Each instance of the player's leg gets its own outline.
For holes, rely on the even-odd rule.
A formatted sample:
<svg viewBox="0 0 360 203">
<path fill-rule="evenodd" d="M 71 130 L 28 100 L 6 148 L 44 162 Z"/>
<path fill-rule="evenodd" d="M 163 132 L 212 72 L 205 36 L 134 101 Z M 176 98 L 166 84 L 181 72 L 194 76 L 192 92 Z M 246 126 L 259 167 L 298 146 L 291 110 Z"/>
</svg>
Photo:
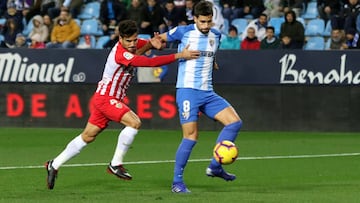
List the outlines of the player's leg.
<svg viewBox="0 0 360 203">
<path fill-rule="evenodd" d="M 49 189 L 53 189 L 55 184 L 55 180 L 57 176 L 58 171 L 59 167 L 80 153 L 81 150 L 89 143 L 93 141 L 94 141 L 95 137 L 101 132 L 101 128 L 98 127 L 88 122 L 86 127 L 82 133 L 73 139 L 69 142 L 64 150 L 56 157 L 52 160 L 46 162 L 45 166 L 48 173 L 47 180 L 47 185 Z"/>
<path fill-rule="evenodd" d="M 134 140 L 139 128 L 140 128 L 141 124 L 140 118 L 132 111 L 128 110 L 122 117 L 120 122 L 126 126 L 120 133 L 118 137 L 118 140 L 114 155 L 108 167 L 108 172 L 113 174 L 122 179 L 126 180 L 130 180 L 133 178 L 132 177 L 123 166 L 123 160 L 127 152 Z"/>
<path fill-rule="evenodd" d="M 197 131 L 197 122 L 189 122 L 182 125 L 183 134 L 183 138 L 179 146 L 178 147 L 175 157 L 175 162 L 174 171 L 173 182 L 172 191 L 177 193 L 190 192 L 186 187 L 183 180 L 183 175 L 186 165 L 191 154 L 192 150 L 196 143 L 198 134 Z"/>
<path fill-rule="evenodd" d="M 177 89 L 177 102 L 179 111 L 180 121 L 181 125 L 182 123 L 183 138 L 181 142 L 178 147 L 175 158 L 174 174 L 173 179 L 172 191 L 178 193 L 183 193 L 190 192 L 186 187 L 183 180 L 183 174 L 187 163 L 193 148 L 197 142 L 198 136 L 198 129 L 197 124 L 199 108 L 198 107 L 200 102 L 198 98 L 199 94 L 196 93 L 196 90 L 188 89 Z"/>
<path fill-rule="evenodd" d="M 214 93 L 214 95 L 210 97 L 209 101 L 206 106 L 203 107 L 203 112 L 210 117 L 221 122 L 224 126 L 219 135 L 216 142 L 217 143 L 223 140 L 235 141 L 238 134 L 242 125 L 242 122 L 236 111 L 234 109 L 226 100 Z M 209 166 L 206 171 L 206 175 L 213 177 L 218 177 L 222 178 L 227 181 L 235 180 L 235 175 L 227 173 L 222 167 L 220 163 L 218 163 L 213 157 Z"/>
</svg>

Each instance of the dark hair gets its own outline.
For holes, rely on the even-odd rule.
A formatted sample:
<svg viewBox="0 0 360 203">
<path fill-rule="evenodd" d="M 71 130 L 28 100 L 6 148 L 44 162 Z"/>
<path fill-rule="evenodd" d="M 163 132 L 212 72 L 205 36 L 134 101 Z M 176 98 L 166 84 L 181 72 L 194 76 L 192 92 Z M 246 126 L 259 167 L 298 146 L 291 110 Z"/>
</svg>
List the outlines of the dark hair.
<svg viewBox="0 0 360 203">
<path fill-rule="evenodd" d="M 269 29 L 273 31 L 274 32 L 275 32 L 275 28 L 272 26 L 267 26 L 266 29 L 267 31 Z"/>
<path fill-rule="evenodd" d="M 122 37 L 129 37 L 136 33 L 138 33 L 138 28 L 136 22 L 132 20 L 124 20 L 120 22 L 118 26 L 119 34 Z"/>
<path fill-rule="evenodd" d="M 263 16 L 267 18 L 268 18 L 267 14 L 263 13 L 262 13 L 258 16 Z"/>
<path fill-rule="evenodd" d="M 231 31 L 235 31 L 237 34 L 238 32 L 237 28 L 233 25 L 230 25 L 229 30 L 228 29 L 229 33 Z"/>
<path fill-rule="evenodd" d="M 213 5 L 212 3 L 208 1 L 203 0 L 201 1 L 195 5 L 194 10 L 194 16 L 199 17 L 200 15 L 205 16 L 209 16 L 209 15 L 213 16 Z"/>
</svg>

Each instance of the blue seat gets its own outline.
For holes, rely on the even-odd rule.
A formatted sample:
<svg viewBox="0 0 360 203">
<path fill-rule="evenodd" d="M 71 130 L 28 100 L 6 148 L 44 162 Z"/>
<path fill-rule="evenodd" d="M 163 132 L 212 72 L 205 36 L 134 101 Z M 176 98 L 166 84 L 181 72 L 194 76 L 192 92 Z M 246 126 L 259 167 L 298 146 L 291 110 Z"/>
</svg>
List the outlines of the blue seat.
<svg viewBox="0 0 360 203">
<path fill-rule="evenodd" d="M 306 26 L 306 23 L 304 19 L 305 18 L 299 17 L 297 17 L 296 20 L 302 23 L 305 29 Z"/>
<path fill-rule="evenodd" d="M 221 33 L 226 34 L 228 34 L 229 26 L 229 20 L 225 18 L 224 19 L 224 26 L 221 30 Z"/>
<path fill-rule="evenodd" d="M 303 18 L 308 20 L 309 19 L 314 19 L 318 17 L 317 1 L 316 3 L 316 1 L 312 1 L 308 3 L 306 9 L 305 13 L 301 16 Z"/>
<path fill-rule="evenodd" d="M 85 4 L 81 10 L 79 15 L 77 17 L 81 19 L 89 19 L 93 18 L 98 19 L 100 15 L 100 2 L 95 1 L 93 2 L 92 2 Z"/>
<path fill-rule="evenodd" d="M 99 36 L 103 35 L 103 31 L 102 30 L 99 22 L 95 19 L 87 19 L 83 21 L 81 25 L 80 30 L 81 35 L 87 35 L 85 34 Z"/>
<path fill-rule="evenodd" d="M 324 31 L 322 35 L 326 37 L 330 37 L 331 35 L 332 27 L 331 26 L 331 22 L 332 21 L 328 20 L 325 26 L 325 27 Z"/>
<path fill-rule="evenodd" d="M 324 48 L 325 50 L 329 50 L 330 48 L 331 42 L 331 38 L 328 38 L 325 43 L 325 47 Z"/>
<path fill-rule="evenodd" d="M 75 22 L 80 26 L 81 26 L 81 20 L 77 18 L 74 18 Z"/>
<path fill-rule="evenodd" d="M 1 33 L 0 36 L 0 42 L 4 41 L 4 37 Z"/>
<path fill-rule="evenodd" d="M 98 49 L 103 49 L 103 47 L 105 44 L 106 43 L 110 40 L 110 36 L 106 35 L 99 37 L 96 42 L 95 48 Z"/>
<path fill-rule="evenodd" d="M 6 21 L 6 18 L 0 18 L 0 25 L 3 25 L 1 26 L 5 25 Z"/>
<path fill-rule="evenodd" d="M 270 18 L 270 19 L 268 23 L 269 25 L 274 27 L 275 31 L 275 33 L 273 33 L 277 36 L 279 36 L 281 27 L 281 24 L 285 21 L 284 17 L 274 17 Z"/>
<path fill-rule="evenodd" d="M 325 48 L 325 41 L 323 37 L 321 36 L 315 36 L 313 37 L 309 37 L 304 47 L 304 50 L 324 50 Z"/>
<path fill-rule="evenodd" d="M 248 20 L 244 18 L 234 18 L 236 19 L 232 20 L 231 25 L 233 25 L 237 28 L 238 32 L 238 35 L 242 35 L 245 30 L 245 28 L 246 28 L 248 24 Z"/>
<path fill-rule="evenodd" d="M 305 28 L 305 35 L 308 36 L 322 36 L 324 32 L 325 28 L 325 23 L 323 19 L 311 19 L 313 20 L 309 20 Z"/>
</svg>

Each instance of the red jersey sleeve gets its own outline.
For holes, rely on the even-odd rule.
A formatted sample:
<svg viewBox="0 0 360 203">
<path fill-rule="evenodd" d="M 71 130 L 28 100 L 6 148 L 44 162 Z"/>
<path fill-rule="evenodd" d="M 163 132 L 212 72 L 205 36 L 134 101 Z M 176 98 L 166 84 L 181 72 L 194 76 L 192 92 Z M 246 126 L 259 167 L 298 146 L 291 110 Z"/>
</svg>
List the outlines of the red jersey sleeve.
<svg viewBox="0 0 360 203">
<path fill-rule="evenodd" d="M 122 47 L 120 43 L 119 42 L 116 52 L 115 56 L 115 60 L 117 64 L 121 64 L 127 66 L 132 65 L 130 66 L 141 67 L 156 67 L 165 65 L 173 62 L 176 61 L 175 54 L 166 55 L 149 58 L 145 56 L 137 55 L 131 53 L 126 50 Z"/>
<path fill-rule="evenodd" d="M 137 49 L 141 48 L 142 47 L 147 44 L 148 40 L 140 39 L 139 37 L 137 45 Z"/>
</svg>

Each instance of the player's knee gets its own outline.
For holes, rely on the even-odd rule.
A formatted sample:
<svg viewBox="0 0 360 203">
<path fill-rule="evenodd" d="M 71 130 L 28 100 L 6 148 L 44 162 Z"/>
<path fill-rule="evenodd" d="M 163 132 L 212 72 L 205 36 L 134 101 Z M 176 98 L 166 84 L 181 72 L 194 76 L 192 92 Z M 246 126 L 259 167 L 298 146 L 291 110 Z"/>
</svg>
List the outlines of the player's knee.
<svg viewBox="0 0 360 203">
<path fill-rule="evenodd" d="M 89 143 L 93 142 L 95 140 L 98 133 L 96 132 L 94 132 L 86 130 L 81 134 L 82 136 L 82 138 L 84 142 Z"/>
<path fill-rule="evenodd" d="M 132 121 L 128 126 L 136 129 L 140 129 L 141 125 L 142 124 L 140 119 L 139 119 Z"/>
<path fill-rule="evenodd" d="M 242 120 L 238 120 L 240 121 L 237 121 L 226 126 L 228 128 L 232 130 L 237 132 L 240 131 L 241 128 L 243 123 Z"/>
</svg>

